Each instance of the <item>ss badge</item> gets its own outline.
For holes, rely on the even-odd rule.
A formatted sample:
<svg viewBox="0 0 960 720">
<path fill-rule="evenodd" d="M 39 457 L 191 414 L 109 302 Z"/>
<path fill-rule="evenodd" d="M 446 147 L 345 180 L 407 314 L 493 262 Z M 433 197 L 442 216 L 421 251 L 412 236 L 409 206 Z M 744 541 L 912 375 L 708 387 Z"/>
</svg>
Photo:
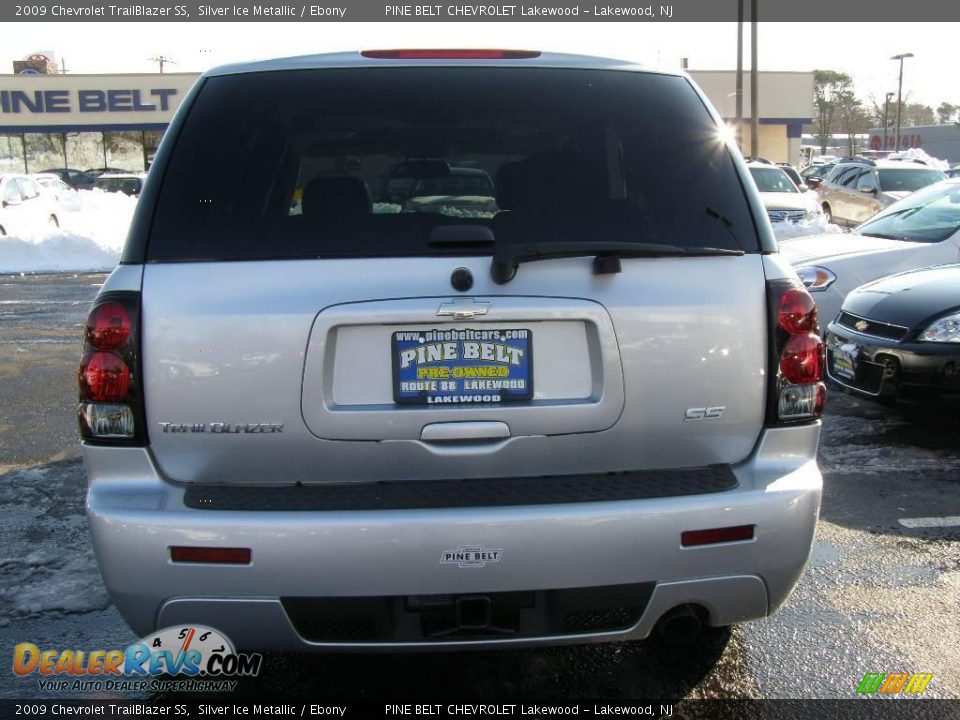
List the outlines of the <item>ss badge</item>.
<svg viewBox="0 0 960 720">
<path fill-rule="evenodd" d="M 714 420 L 722 418 L 725 410 L 725 406 L 713 406 L 711 407 L 700 407 L 688 408 L 685 413 L 684 421 Z"/>
</svg>

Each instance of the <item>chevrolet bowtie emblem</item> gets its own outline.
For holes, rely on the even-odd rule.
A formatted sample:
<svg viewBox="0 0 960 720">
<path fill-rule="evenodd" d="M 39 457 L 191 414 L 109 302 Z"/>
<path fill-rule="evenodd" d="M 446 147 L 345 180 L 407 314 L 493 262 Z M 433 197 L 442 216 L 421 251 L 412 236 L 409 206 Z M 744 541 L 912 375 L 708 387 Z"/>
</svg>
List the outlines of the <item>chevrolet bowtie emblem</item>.
<svg viewBox="0 0 960 720">
<path fill-rule="evenodd" d="M 855 329 L 862 332 L 868 329 L 870 326 L 869 322 L 863 320 L 859 320 L 855 325 Z"/>
<path fill-rule="evenodd" d="M 435 315 L 440 316 L 451 316 L 455 319 L 471 319 L 478 316 L 487 314 L 490 302 L 477 302 L 468 298 L 466 299 L 456 299 L 451 302 L 442 304 Z"/>
</svg>

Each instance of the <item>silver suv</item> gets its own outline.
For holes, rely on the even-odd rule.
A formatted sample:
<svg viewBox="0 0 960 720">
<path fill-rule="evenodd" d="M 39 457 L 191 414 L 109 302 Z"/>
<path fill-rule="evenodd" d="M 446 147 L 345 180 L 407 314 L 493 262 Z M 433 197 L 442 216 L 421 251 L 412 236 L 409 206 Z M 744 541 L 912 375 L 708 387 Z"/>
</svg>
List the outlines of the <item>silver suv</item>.
<svg viewBox="0 0 960 720">
<path fill-rule="evenodd" d="M 769 615 L 786 600 L 807 562 L 820 504 L 821 478 L 815 459 L 820 427 L 823 355 L 814 303 L 780 255 L 762 204 L 741 157 L 724 138 L 722 120 L 688 77 L 601 59 L 509 51 L 388 51 L 297 58 L 225 67 L 205 73 L 187 98 L 158 149 L 121 261 L 90 310 L 80 371 L 79 419 L 89 483 L 88 512 L 103 580 L 121 613 L 138 634 L 185 622 L 212 625 L 246 648 L 320 649 L 473 647 L 646 638 L 655 628 L 669 639 Z M 442 181 L 458 168 L 476 168 L 493 180 L 495 206 L 450 202 L 407 210 L 389 197 L 390 177 Z"/>
<path fill-rule="evenodd" d="M 822 209 L 828 222 L 850 226 L 854 226 L 864 222 L 893 203 L 922 188 L 945 179 L 946 175 L 940 171 L 920 163 L 907 160 L 885 160 L 877 161 L 856 159 L 850 162 L 841 162 L 836 165 L 817 188 Z"/>
</svg>

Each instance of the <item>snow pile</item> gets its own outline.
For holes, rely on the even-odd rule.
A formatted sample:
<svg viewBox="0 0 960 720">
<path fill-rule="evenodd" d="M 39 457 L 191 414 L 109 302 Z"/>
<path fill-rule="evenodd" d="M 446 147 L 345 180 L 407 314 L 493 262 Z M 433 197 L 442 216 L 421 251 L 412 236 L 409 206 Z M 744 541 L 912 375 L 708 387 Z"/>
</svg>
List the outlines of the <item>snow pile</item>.
<svg viewBox="0 0 960 720">
<path fill-rule="evenodd" d="M 810 221 L 796 222 L 789 222 L 787 221 L 772 223 L 775 238 L 778 240 L 832 233 L 841 233 L 845 231 L 840 226 L 826 222 L 823 215 L 819 215 Z"/>
<path fill-rule="evenodd" d="M 0 237 L 0 272 L 35 272 L 93 270 L 112 270 L 118 262 L 137 200 L 121 193 L 107 193 L 97 190 L 81 190 L 66 197 L 60 202 L 57 211 L 60 229 L 46 226 L 30 234 Z"/>
<path fill-rule="evenodd" d="M 922 162 L 929 167 L 944 171 L 951 167 L 947 161 L 937 158 L 932 157 L 921 148 L 912 148 L 907 150 L 890 154 L 886 159 L 895 159 L 917 160 Z"/>
</svg>

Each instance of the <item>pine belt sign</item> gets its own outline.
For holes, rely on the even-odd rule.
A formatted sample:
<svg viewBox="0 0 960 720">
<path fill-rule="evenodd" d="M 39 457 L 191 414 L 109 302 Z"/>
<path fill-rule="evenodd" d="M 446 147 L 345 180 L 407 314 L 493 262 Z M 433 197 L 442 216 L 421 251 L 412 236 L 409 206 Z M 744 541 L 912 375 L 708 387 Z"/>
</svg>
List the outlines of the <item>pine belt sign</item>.
<svg viewBox="0 0 960 720">
<path fill-rule="evenodd" d="M 177 73 L 160 75 L 146 74 L 112 75 L 20 75 L 0 76 L 0 132 L 76 131 L 106 129 L 150 129 L 166 127 L 198 75 Z"/>
</svg>

